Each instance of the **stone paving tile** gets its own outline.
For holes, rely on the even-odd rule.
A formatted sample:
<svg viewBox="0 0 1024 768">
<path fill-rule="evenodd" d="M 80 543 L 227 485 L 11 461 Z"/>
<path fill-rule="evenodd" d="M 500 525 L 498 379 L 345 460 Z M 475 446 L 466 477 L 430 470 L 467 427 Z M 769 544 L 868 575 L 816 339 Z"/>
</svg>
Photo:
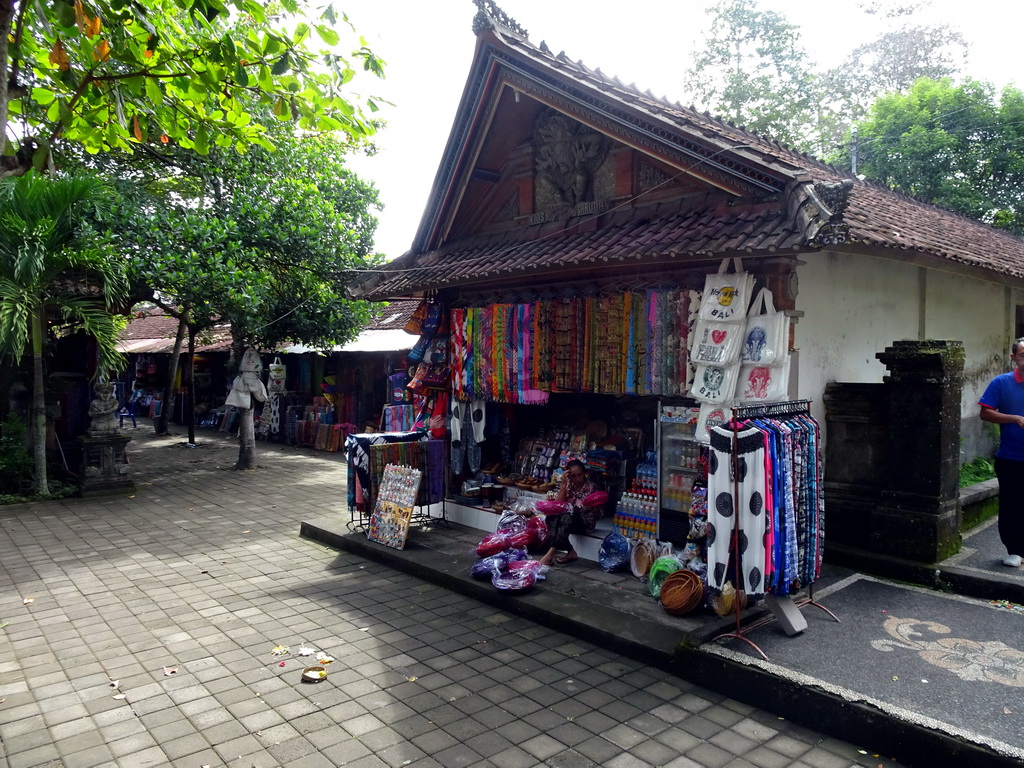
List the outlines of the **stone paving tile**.
<svg viewBox="0 0 1024 768">
<path fill-rule="evenodd" d="M 129 448 L 139 490 L 134 498 L 60 501 L 0 508 L 0 658 L 0 766 L 194 768 L 199 765 L 380 768 L 473 766 L 503 768 L 755 766 L 759 767 L 867 765 L 853 746 L 804 729 L 601 648 L 381 566 L 297 537 L 301 517 L 333 513 L 344 515 L 343 466 L 338 455 L 259 445 L 261 471 L 230 473 L 237 446 L 220 434 L 202 434 L 198 449 L 186 450 L 178 438 L 155 438 L 140 426 Z M 336 657 L 326 682 L 304 686 L 297 676 L 306 659 L 269 654 L 278 645 L 315 647 Z"/>
</svg>

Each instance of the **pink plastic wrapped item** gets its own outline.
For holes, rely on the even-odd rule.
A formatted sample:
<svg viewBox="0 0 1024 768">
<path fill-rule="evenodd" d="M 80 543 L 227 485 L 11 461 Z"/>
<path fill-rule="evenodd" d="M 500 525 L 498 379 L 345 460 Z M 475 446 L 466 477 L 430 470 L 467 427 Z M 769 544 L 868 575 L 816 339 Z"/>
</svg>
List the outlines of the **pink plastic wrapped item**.
<svg viewBox="0 0 1024 768">
<path fill-rule="evenodd" d="M 547 523 L 543 517 L 533 517 L 528 520 L 527 530 L 531 535 L 530 545 L 535 546 L 540 546 L 544 544 L 547 539 L 549 533 Z"/>
<path fill-rule="evenodd" d="M 603 506 L 607 504 L 609 500 L 609 496 L 607 492 L 603 491 L 594 491 L 585 497 L 581 502 L 583 506 L 590 507 L 594 507 Z"/>
<path fill-rule="evenodd" d="M 553 515 L 561 515 L 568 511 L 568 506 L 566 502 L 551 500 L 542 500 L 535 503 L 536 512 L 546 516 Z"/>
<path fill-rule="evenodd" d="M 501 530 L 491 534 L 486 535 L 477 546 L 476 553 L 478 557 L 485 557 L 494 555 L 510 547 L 510 535 L 508 531 Z"/>
<path fill-rule="evenodd" d="M 510 545 L 513 547 L 527 547 L 534 542 L 533 541 L 534 534 L 527 528 L 510 536 Z"/>
</svg>

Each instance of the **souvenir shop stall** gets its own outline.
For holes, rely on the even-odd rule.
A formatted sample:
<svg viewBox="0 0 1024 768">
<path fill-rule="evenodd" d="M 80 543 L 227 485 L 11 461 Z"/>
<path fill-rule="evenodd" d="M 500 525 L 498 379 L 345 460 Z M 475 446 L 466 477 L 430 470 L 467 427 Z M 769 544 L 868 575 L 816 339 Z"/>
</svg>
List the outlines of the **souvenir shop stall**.
<svg viewBox="0 0 1024 768">
<path fill-rule="evenodd" d="M 701 287 L 678 286 L 640 291 L 594 291 L 586 295 L 565 289 L 560 297 L 503 303 L 448 305 L 448 327 L 423 325 L 417 345 L 433 355 L 418 367 L 434 381 L 450 375 L 448 517 L 490 531 L 498 511 L 519 499 L 537 501 L 553 493 L 569 460 L 580 459 L 598 488 L 609 492 L 603 521 L 593 536 L 578 536 L 573 543 L 582 556 L 598 559 L 601 537 L 612 531 L 632 540 L 631 568 L 642 577 L 663 554 L 699 575 L 714 595 L 724 588 L 729 561 L 728 535 L 715 539 L 722 525 L 709 515 L 709 491 L 716 459 L 711 440 L 715 431 L 732 422 L 734 409 L 783 402 L 789 394 L 790 317 L 774 308 L 772 295 L 736 259 L 723 261 L 717 273 L 703 276 Z M 772 557 L 792 551 L 794 561 L 820 564 L 821 518 L 820 475 L 816 436 L 794 441 L 795 427 L 787 423 L 778 428 L 785 432 L 791 465 L 770 469 L 783 453 L 765 457 L 766 474 L 789 485 L 771 496 L 773 523 L 784 531 L 772 541 Z M 764 595 L 766 574 L 776 577 L 772 588 L 786 590 L 812 582 L 816 566 L 793 570 L 787 560 L 776 559 L 780 566 L 757 565 L 760 593 L 739 579 L 740 589 L 749 601 Z M 797 419 L 801 430 L 818 429 L 805 409 Z M 781 503 L 783 490 L 803 502 Z M 436 303 L 425 302 L 425 312 L 439 313 Z"/>
</svg>

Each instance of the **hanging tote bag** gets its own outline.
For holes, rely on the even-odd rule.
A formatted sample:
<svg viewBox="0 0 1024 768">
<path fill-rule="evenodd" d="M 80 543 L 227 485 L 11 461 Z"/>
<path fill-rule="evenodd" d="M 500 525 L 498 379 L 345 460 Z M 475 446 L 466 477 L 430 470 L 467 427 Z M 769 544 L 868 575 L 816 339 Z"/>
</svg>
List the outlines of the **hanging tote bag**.
<svg viewBox="0 0 1024 768">
<path fill-rule="evenodd" d="M 706 444 L 710 442 L 710 430 L 727 422 L 729 418 L 726 407 L 717 403 L 701 403 L 694 436 L 697 441 Z"/>
<path fill-rule="evenodd" d="M 733 399 L 739 374 L 739 362 L 723 366 L 702 364 L 698 365 L 690 391 L 690 396 L 702 402 L 721 404 L 729 404 Z"/>
<path fill-rule="evenodd" d="M 699 311 L 699 319 L 713 321 L 745 321 L 747 308 L 753 287 L 753 277 L 748 273 L 743 271 L 741 260 L 737 258 L 722 260 L 717 274 L 711 274 L 706 277 L 704 292 Z M 736 271 L 732 274 L 727 271 L 731 260 Z"/>
<path fill-rule="evenodd" d="M 718 365 L 725 365 L 738 362 L 744 337 L 745 323 L 702 320 L 698 320 L 694 331 L 691 358 L 693 362 Z"/>
<path fill-rule="evenodd" d="M 282 364 L 279 357 L 275 357 L 273 362 L 268 367 L 268 392 L 271 394 L 284 394 L 286 390 L 286 366 Z"/>
<path fill-rule="evenodd" d="M 782 365 L 777 367 L 757 364 L 745 364 L 740 367 L 739 386 L 737 394 L 739 401 L 744 404 L 776 402 L 787 398 L 790 372 L 790 358 L 787 354 Z"/>
<path fill-rule="evenodd" d="M 784 312 L 775 312 L 772 292 L 766 288 L 762 288 L 753 301 L 746 322 L 740 357 L 743 363 L 780 367 L 785 363 L 788 356 L 789 319 Z"/>
</svg>

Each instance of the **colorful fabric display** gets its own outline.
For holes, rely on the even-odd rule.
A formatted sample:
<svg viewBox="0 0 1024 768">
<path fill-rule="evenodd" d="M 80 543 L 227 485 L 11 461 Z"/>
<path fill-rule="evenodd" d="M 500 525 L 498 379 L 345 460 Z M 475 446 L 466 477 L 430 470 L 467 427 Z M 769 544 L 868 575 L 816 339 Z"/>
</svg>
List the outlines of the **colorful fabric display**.
<svg viewBox="0 0 1024 768">
<path fill-rule="evenodd" d="M 741 576 L 736 588 L 745 590 L 749 598 L 770 592 L 783 596 L 819 578 L 824 540 L 824 503 L 819 425 L 807 412 L 799 412 L 772 418 L 764 417 L 712 428 L 707 510 L 708 586 L 717 595 L 727 581 L 730 557 L 736 558 Z M 739 461 L 744 469 L 742 476 L 732 474 L 733 461 Z M 739 552 L 731 552 L 735 525 Z"/>
</svg>

